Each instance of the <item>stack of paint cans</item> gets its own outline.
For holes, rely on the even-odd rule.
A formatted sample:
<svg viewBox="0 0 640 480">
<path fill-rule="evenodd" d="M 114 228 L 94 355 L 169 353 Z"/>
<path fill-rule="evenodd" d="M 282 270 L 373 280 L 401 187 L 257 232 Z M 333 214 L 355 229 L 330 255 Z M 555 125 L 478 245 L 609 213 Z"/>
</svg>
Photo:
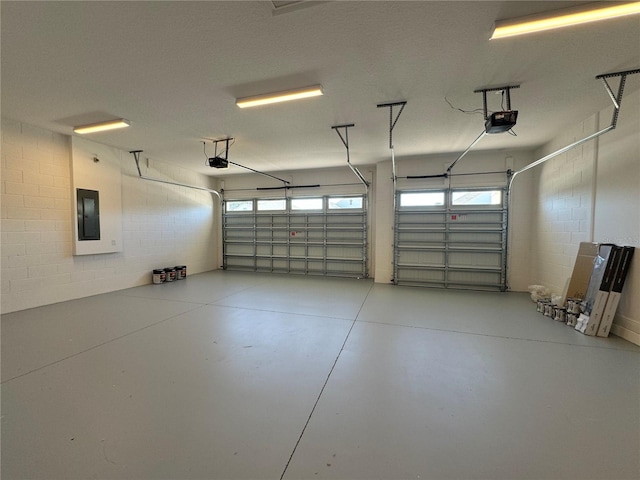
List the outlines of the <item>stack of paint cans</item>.
<svg viewBox="0 0 640 480">
<path fill-rule="evenodd" d="M 569 326 L 575 326 L 582 309 L 582 299 L 578 298 L 568 298 L 566 304 L 566 308 L 560 305 L 555 304 L 551 298 L 543 298 L 536 301 L 537 303 L 536 311 L 557 321 L 565 323 Z"/>
<path fill-rule="evenodd" d="M 154 269 L 152 272 L 152 280 L 153 284 L 159 284 L 171 282 L 178 280 L 186 279 L 187 273 L 187 267 L 184 265 L 178 265 L 180 266 L 162 268 L 160 269 Z"/>
<path fill-rule="evenodd" d="M 581 312 L 582 299 L 578 298 L 567 298 L 567 306 L 566 321 L 567 325 L 571 326 L 575 326 L 578 318 Z"/>
<path fill-rule="evenodd" d="M 537 301 L 537 312 L 542 313 L 544 316 L 553 317 L 554 314 L 553 311 L 554 304 L 552 302 L 550 298 L 542 298 Z"/>
</svg>

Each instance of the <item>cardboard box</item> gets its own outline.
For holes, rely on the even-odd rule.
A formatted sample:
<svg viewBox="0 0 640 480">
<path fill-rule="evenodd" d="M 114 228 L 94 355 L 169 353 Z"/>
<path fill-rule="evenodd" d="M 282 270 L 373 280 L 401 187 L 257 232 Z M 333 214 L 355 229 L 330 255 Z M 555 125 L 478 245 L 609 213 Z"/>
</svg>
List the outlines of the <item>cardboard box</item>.
<svg viewBox="0 0 640 480">
<path fill-rule="evenodd" d="M 560 304 L 566 307 L 566 301 L 567 297 L 574 298 L 584 299 L 586 293 L 593 268 L 594 260 L 598 252 L 598 243 L 581 242 L 579 248 L 574 267 L 567 290 Z"/>
<path fill-rule="evenodd" d="M 584 301 L 586 314 L 589 315 L 589 320 L 583 333 L 592 336 L 596 335 L 603 315 L 608 297 L 615 278 L 622 251 L 622 248 L 611 244 L 600 244 L 598 255 L 594 261 L 594 266 L 592 274 Z"/>
<path fill-rule="evenodd" d="M 600 324 L 597 332 L 597 336 L 602 337 L 608 337 L 619 302 L 620 301 L 621 293 L 617 292 L 610 292 Z"/>
<path fill-rule="evenodd" d="M 610 331 L 620 299 L 621 294 L 631 263 L 634 253 L 636 247 L 623 247 L 620 256 L 612 286 L 597 333 L 598 336 L 605 337 L 609 335 Z"/>
</svg>

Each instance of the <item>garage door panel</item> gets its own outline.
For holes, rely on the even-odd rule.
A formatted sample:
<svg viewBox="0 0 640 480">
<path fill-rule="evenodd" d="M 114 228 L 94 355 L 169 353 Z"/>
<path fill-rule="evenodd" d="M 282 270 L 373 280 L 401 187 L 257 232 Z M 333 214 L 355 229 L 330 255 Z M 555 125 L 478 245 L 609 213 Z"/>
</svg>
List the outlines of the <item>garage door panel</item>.
<svg viewBox="0 0 640 480">
<path fill-rule="evenodd" d="M 272 248 L 273 256 L 280 257 L 286 257 L 287 255 L 287 247 L 288 246 L 284 245 L 274 244 L 276 245 L 272 245 Z"/>
<path fill-rule="evenodd" d="M 225 240 L 233 241 L 237 240 L 238 241 L 253 241 L 255 234 L 252 228 L 248 229 L 241 228 L 243 229 L 237 229 L 232 231 L 225 234 Z"/>
<path fill-rule="evenodd" d="M 237 216 L 231 217 L 227 219 L 227 224 L 230 226 L 244 226 L 253 227 L 254 223 L 254 219 L 250 216 L 244 215 L 239 215 Z"/>
<path fill-rule="evenodd" d="M 503 189 L 470 189 L 464 190 L 445 189 L 441 190 L 397 192 L 394 231 L 394 283 L 419 284 L 449 288 L 506 289 L 506 258 L 507 206 Z M 456 198 L 457 205 L 452 205 L 451 198 Z M 420 199 L 425 199 L 425 204 L 419 204 Z M 407 202 L 402 201 L 407 193 Z"/>
<path fill-rule="evenodd" d="M 225 211 L 223 215 L 223 246 L 224 268 L 232 269 L 237 268 L 245 269 L 252 268 L 258 271 L 266 271 L 362 277 L 368 277 L 367 256 L 367 222 L 366 197 L 362 195 L 332 196 L 320 197 L 295 197 L 277 202 L 257 199 L 232 202 L 225 200 Z M 274 208 L 285 208 L 285 211 L 264 212 L 263 206 Z M 234 204 L 235 211 L 226 209 L 229 204 Z M 296 210 L 291 207 L 308 208 L 313 210 Z"/>
<path fill-rule="evenodd" d="M 502 211 L 494 212 L 483 211 L 481 212 L 477 212 L 466 210 L 459 210 L 452 209 L 448 216 L 449 220 L 457 224 L 474 224 L 492 222 L 501 222 L 502 218 Z"/>
<path fill-rule="evenodd" d="M 421 266 L 445 266 L 445 251 L 435 251 L 401 250 L 398 255 L 398 264 L 410 266 L 412 265 Z"/>
<path fill-rule="evenodd" d="M 309 257 L 316 258 L 323 258 L 324 254 L 324 247 L 322 246 L 309 246 L 307 249 L 307 254 Z"/>
<path fill-rule="evenodd" d="M 414 225 L 434 224 L 443 223 L 446 221 L 446 212 L 442 211 L 441 212 L 425 211 L 415 211 L 413 212 L 401 212 L 399 215 L 400 224 L 409 226 Z"/>
<path fill-rule="evenodd" d="M 284 259 L 272 259 L 272 263 L 273 267 L 274 270 L 283 271 L 289 270 L 288 269 L 288 260 Z"/>
<path fill-rule="evenodd" d="M 294 245 L 290 245 L 289 252 L 289 256 L 292 257 L 304 257 L 306 252 L 305 251 L 305 246 L 303 245 L 296 246 Z"/>
<path fill-rule="evenodd" d="M 253 244 L 233 244 L 229 249 L 228 253 L 231 255 L 252 255 L 253 253 Z"/>
<path fill-rule="evenodd" d="M 503 232 L 501 231 L 488 232 L 484 231 L 468 232 L 454 231 L 449 232 L 448 238 L 450 242 L 455 243 L 481 244 L 492 243 L 501 246 L 503 239 Z"/>
<path fill-rule="evenodd" d="M 461 286 L 492 287 L 499 288 L 501 284 L 501 276 L 499 272 L 491 272 L 457 271 L 453 270 L 448 272 L 448 281 L 455 286 L 456 284 Z"/>
<path fill-rule="evenodd" d="M 256 261 L 256 266 L 259 271 L 270 271 L 272 267 L 272 263 L 270 258 L 258 258 Z"/>
<path fill-rule="evenodd" d="M 361 268 L 356 261 L 351 263 L 347 262 L 327 262 L 327 274 L 341 274 L 351 276 L 361 276 Z"/>
<path fill-rule="evenodd" d="M 250 257 L 239 257 L 231 256 L 229 259 L 229 263 L 233 265 L 234 267 L 244 269 L 250 269 L 254 268 L 254 259 Z"/>
<path fill-rule="evenodd" d="M 478 252 L 453 252 L 449 251 L 449 266 L 460 266 L 464 267 L 471 266 L 490 267 L 501 268 L 502 256 L 501 252 L 494 253 Z"/>
<path fill-rule="evenodd" d="M 411 269 L 403 269 L 400 273 L 398 280 L 398 282 L 408 284 L 414 284 L 427 283 L 431 285 L 434 284 L 442 285 L 445 281 L 445 274 L 444 270 Z"/>
<path fill-rule="evenodd" d="M 399 231 L 397 236 L 399 245 L 406 243 L 411 244 L 413 243 L 422 244 L 443 243 L 446 239 L 446 235 L 444 231 Z"/>
<path fill-rule="evenodd" d="M 327 247 L 327 257 L 332 258 L 347 259 L 356 260 L 362 257 L 362 247 L 335 246 Z"/>
</svg>

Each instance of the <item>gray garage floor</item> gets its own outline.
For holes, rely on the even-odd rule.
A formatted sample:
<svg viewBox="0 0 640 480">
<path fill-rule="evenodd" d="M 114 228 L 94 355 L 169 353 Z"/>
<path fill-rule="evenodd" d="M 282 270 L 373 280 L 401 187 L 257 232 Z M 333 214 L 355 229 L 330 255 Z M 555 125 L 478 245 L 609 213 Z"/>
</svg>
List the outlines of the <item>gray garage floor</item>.
<svg viewBox="0 0 640 480">
<path fill-rule="evenodd" d="M 361 280 L 247 274 L 217 271 L 165 285 L 150 285 L 11 314 L 2 317 L 2 479 L 393 479 L 616 479 L 640 477 L 640 348 L 617 338 L 589 338 L 539 314 L 526 294 L 449 291 L 389 286 Z"/>
</svg>

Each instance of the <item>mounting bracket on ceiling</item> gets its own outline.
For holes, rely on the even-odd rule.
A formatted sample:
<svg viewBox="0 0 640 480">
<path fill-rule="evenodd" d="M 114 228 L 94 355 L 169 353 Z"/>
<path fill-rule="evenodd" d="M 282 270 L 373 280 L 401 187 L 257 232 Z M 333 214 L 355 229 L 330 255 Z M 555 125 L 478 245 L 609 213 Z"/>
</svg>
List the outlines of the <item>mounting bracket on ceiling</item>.
<svg viewBox="0 0 640 480">
<path fill-rule="evenodd" d="M 369 184 L 361 173 L 356 167 L 351 164 L 350 159 L 350 155 L 348 133 L 348 128 L 356 126 L 353 123 L 351 124 L 347 124 L 332 126 L 331 128 L 335 130 L 338 135 L 346 148 L 347 156 L 347 163 L 349 167 L 352 171 L 364 185 L 368 191 Z M 344 128 L 344 138 L 340 130 L 341 128 Z"/>
<path fill-rule="evenodd" d="M 614 129 L 617 125 L 617 122 L 621 106 L 622 98 L 627 76 L 640 73 L 640 69 L 630 70 L 599 75 L 594 78 L 601 79 L 614 105 L 614 111 L 611 123 Z M 620 77 L 620 81 L 617 95 L 615 95 L 607 81 L 607 79 L 612 77 Z"/>
<path fill-rule="evenodd" d="M 144 176 L 142 175 L 139 164 L 139 156 L 144 150 L 132 150 L 134 151 L 129 151 L 134 157 L 138 173 L 140 179 L 166 184 L 184 187 L 194 189 L 205 191 L 215 194 L 222 202 L 222 197 L 221 193 L 216 190 L 207 188 L 175 182 L 167 181 Z"/>
<path fill-rule="evenodd" d="M 507 112 L 511 110 L 510 90 L 520 88 L 520 85 L 512 85 L 508 86 L 496 87 L 492 88 L 478 89 L 474 90 L 474 93 L 482 93 L 483 99 L 483 109 L 485 121 L 489 118 L 487 104 L 487 92 L 503 92 L 505 97 L 506 108 Z"/>
<path fill-rule="evenodd" d="M 291 182 L 275 176 L 228 160 L 229 141 L 234 140 L 233 138 L 229 137 L 228 138 L 217 140 L 211 140 L 214 145 L 214 157 L 209 158 L 206 153 L 206 142 L 203 142 L 205 156 L 209 165 L 210 166 L 216 168 L 228 168 L 229 164 L 251 171 L 255 173 L 275 179 L 282 182 L 287 185 Z M 217 144 L 221 142 L 225 142 L 225 148 L 220 155 L 224 154 L 224 157 L 217 155 Z"/>
<path fill-rule="evenodd" d="M 213 168 L 227 168 L 229 163 L 228 161 L 229 143 L 234 138 L 229 137 L 219 140 L 211 140 L 214 144 L 214 157 L 207 158 L 208 165 Z M 225 142 L 225 148 L 219 156 L 217 152 L 218 143 L 222 143 L 220 142 Z M 222 156 L 224 153 L 224 157 Z"/>
<path fill-rule="evenodd" d="M 393 130 L 404 108 L 407 103 L 406 101 L 400 101 L 396 102 L 377 104 L 377 108 L 389 108 L 389 148 L 392 149 L 394 148 L 393 143 Z M 393 112 L 393 106 L 400 106 L 400 109 L 394 119 Z"/>
</svg>

